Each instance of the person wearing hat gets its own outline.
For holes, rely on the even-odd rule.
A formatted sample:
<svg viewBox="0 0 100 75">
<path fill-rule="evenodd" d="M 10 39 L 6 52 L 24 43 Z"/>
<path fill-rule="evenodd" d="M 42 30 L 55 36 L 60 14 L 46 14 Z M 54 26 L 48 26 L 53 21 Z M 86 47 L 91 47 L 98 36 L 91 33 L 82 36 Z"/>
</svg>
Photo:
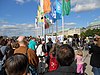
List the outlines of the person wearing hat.
<svg viewBox="0 0 100 75">
<path fill-rule="evenodd" d="M 89 54 L 91 54 L 90 65 L 93 67 L 92 70 L 94 74 L 95 75 L 100 75 L 100 36 L 99 35 L 95 35 L 96 44 L 90 46 L 89 50 Z"/>
</svg>

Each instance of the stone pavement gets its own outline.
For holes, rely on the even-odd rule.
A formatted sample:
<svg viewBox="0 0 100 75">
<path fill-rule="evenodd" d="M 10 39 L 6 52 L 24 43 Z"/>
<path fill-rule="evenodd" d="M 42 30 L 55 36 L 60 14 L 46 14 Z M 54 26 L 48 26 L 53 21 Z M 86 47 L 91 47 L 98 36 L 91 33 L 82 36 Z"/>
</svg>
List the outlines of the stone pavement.
<svg viewBox="0 0 100 75">
<path fill-rule="evenodd" d="M 86 75 L 93 75 L 92 68 L 90 64 L 90 59 L 91 55 L 88 55 L 85 60 L 84 63 L 86 63 L 85 69 L 86 67 L 85 71 Z M 88 53 L 88 51 L 83 51 L 85 57 Z"/>
</svg>

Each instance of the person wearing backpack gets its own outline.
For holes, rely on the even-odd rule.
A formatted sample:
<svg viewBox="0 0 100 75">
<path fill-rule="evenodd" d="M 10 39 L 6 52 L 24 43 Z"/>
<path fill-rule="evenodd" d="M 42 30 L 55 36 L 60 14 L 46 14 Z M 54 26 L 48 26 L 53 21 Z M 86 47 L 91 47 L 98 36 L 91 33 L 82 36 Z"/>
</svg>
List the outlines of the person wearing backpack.
<svg viewBox="0 0 100 75">
<path fill-rule="evenodd" d="M 50 51 L 49 55 L 50 55 L 49 68 L 48 72 L 49 70 L 50 72 L 53 71 L 57 70 L 57 69 L 59 66 L 58 62 L 56 58 L 56 45 L 53 45 L 53 46 Z"/>
<path fill-rule="evenodd" d="M 45 53 L 46 52 L 45 45 L 45 41 L 40 42 L 42 43 L 37 47 L 36 53 L 39 58 L 39 62 L 38 69 L 39 74 L 43 74 L 45 71 L 45 67 L 46 63 L 45 60 L 46 62 Z"/>
<path fill-rule="evenodd" d="M 57 53 L 57 60 L 59 64 L 59 68 L 58 66 L 57 70 L 46 73 L 43 75 L 76 75 L 76 69 L 72 66 L 73 60 L 74 62 L 75 55 L 74 51 L 72 47 L 66 44 L 62 45 L 61 45 Z"/>
<path fill-rule="evenodd" d="M 4 37 L 0 38 L 0 75 L 5 75 L 5 71 L 3 66 L 5 62 L 5 60 L 6 60 L 8 56 L 7 55 L 9 50 L 10 52 L 10 50 L 6 45 L 7 41 L 6 43 L 5 39 L 2 38 Z"/>
<path fill-rule="evenodd" d="M 28 45 L 26 40 L 25 37 L 26 36 L 19 36 L 17 40 L 19 44 L 20 47 L 16 49 L 15 48 L 14 54 L 19 53 L 21 53 L 27 55 L 29 62 L 28 60 L 29 63 L 28 72 L 32 74 L 33 75 L 37 75 L 37 71 L 39 60 L 35 52 L 36 51 L 34 51 L 30 49 L 28 49 L 27 45 Z"/>
</svg>

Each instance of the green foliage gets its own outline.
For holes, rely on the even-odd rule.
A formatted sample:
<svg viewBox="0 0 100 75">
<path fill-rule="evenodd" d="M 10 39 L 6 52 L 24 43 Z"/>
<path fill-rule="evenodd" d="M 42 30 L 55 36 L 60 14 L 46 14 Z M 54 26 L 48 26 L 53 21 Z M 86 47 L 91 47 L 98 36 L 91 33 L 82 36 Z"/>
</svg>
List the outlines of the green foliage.
<svg viewBox="0 0 100 75">
<path fill-rule="evenodd" d="M 89 29 L 87 30 L 86 31 L 81 33 L 80 36 L 83 37 L 87 37 L 92 36 L 92 38 L 95 34 L 100 35 L 100 29 L 91 29 L 93 30 Z"/>
<path fill-rule="evenodd" d="M 79 35 L 82 37 L 86 37 L 86 36 L 85 32 L 83 32 Z"/>
</svg>

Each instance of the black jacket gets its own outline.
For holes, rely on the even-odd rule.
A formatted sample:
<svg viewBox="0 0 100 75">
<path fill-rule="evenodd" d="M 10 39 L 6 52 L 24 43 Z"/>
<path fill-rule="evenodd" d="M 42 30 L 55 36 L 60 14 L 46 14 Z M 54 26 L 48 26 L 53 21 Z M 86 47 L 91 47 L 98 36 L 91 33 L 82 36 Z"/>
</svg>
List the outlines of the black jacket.
<svg viewBox="0 0 100 75">
<path fill-rule="evenodd" d="M 96 45 L 91 45 L 91 49 L 90 47 L 89 52 L 91 55 L 90 64 L 91 66 L 100 68 L 100 47 L 99 47 Z"/>
<path fill-rule="evenodd" d="M 47 44 L 47 50 L 48 54 L 49 52 L 52 47 L 53 42 L 51 41 L 50 40 Z"/>
</svg>

